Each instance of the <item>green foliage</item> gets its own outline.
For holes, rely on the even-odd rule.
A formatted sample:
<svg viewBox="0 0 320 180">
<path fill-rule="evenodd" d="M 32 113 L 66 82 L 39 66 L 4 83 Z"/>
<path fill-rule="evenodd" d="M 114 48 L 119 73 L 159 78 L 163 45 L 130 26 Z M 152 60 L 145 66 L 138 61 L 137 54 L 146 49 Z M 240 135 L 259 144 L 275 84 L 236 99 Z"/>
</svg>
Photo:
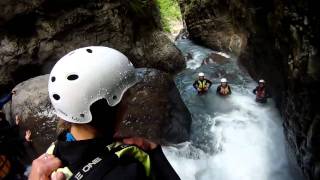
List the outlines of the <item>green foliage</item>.
<svg viewBox="0 0 320 180">
<path fill-rule="evenodd" d="M 131 8 L 135 14 L 140 15 L 144 15 L 144 11 L 147 6 L 147 1 L 149 0 L 129 0 L 128 2 Z"/>
<path fill-rule="evenodd" d="M 181 20 L 181 13 L 180 8 L 178 4 L 177 0 L 157 0 L 158 5 L 160 10 L 161 15 L 161 19 L 163 26 L 164 31 L 170 32 L 170 22 L 172 21 Z"/>
</svg>

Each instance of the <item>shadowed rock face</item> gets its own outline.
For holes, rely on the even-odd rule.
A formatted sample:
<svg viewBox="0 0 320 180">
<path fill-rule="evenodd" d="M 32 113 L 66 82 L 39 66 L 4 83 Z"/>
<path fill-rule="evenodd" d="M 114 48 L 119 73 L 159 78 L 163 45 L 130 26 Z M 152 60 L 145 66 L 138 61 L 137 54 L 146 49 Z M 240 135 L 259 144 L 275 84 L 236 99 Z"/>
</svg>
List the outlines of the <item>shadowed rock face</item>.
<svg viewBox="0 0 320 180">
<path fill-rule="evenodd" d="M 240 61 L 245 65 L 252 76 L 257 79 L 262 78 L 266 79 L 284 119 L 285 132 L 288 140 L 297 157 L 297 161 L 305 175 L 309 179 L 320 179 L 320 158 L 319 154 L 320 150 L 319 142 L 320 134 L 319 130 L 320 126 L 320 113 L 318 103 L 320 99 L 319 91 L 320 69 L 320 57 L 319 53 L 320 43 L 320 20 L 316 1 L 308 0 L 288 1 L 284 0 L 264 1 L 237 0 L 233 1 L 217 0 L 181 0 L 180 4 L 187 27 L 191 38 L 197 42 L 205 45 L 217 50 L 228 51 L 238 56 Z"/>
<path fill-rule="evenodd" d="M 49 73 L 54 63 L 66 53 L 77 48 L 92 45 L 101 45 L 115 48 L 127 55 L 136 67 L 149 67 L 156 68 L 171 73 L 176 73 L 185 67 L 185 63 L 183 58 L 179 51 L 161 31 L 160 19 L 158 9 L 153 1 L 133 0 L 135 1 L 123 0 L 70 0 L 66 1 L 62 0 L 2 0 L 0 3 L 1 8 L 0 17 L 0 94 L 4 91 L 25 80 L 38 75 Z"/>
<path fill-rule="evenodd" d="M 118 136 L 123 137 L 135 136 L 146 137 L 158 143 L 176 143 L 188 140 L 191 122 L 191 116 L 188 110 L 184 104 L 176 87 L 174 82 L 169 74 L 155 69 L 139 69 L 139 74 L 140 81 L 128 91 L 122 100 L 127 105 L 126 109 L 123 113 L 124 117 L 122 122 L 120 122 Z M 22 120 L 20 123 L 22 130 L 30 129 L 32 132 L 33 145 L 35 148 L 35 154 L 42 153 L 48 148 L 50 144 L 56 140 L 57 130 L 57 122 L 58 118 L 55 115 L 48 96 L 48 92 L 47 88 L 49 75 L 45 75 L 30 79 L 21 83 L 15 87 L 16 93 L 12 98 L 12 102 L 5 106 L 11 107 L 11 116 L 20 115 Z"/>
</svg>

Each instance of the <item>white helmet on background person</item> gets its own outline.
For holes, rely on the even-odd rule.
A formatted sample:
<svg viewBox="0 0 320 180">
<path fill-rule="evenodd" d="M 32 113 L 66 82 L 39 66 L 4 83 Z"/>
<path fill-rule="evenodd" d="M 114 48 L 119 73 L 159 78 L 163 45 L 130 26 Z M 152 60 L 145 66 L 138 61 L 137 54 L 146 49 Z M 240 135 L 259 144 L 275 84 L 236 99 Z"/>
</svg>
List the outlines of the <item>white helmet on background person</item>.
<svg viewBox="0 0 320 180">
<path fill-rule="evenodd" d="M 260 78 L 259 83 L 265 83 L 265 80 L 261 79 Z"/>
<path fill-rule="evenodd" d="M 219 81 L 222 83 L 227 83 L 228 82 L 226 78 L 223 78 Z"/>
<path fill-rule="evenodd" d="M 88 123 L 93 120 L 90 110 L 90 106 L 95 102 L 101 99 L 106 99 L 109 106 L 114 106 L 118 104 L 126 90 L 136 83 L 135 69 L 133 65 L 124 54 L 114 49 L 100 46 L 92 46 L 74 50 L 63 57 L 55 64 L 50 74 L 48 86 L 49 96 L 57 116 L 71 123 Z"/>
<path fill-rule="evenodd" d="M 205 74 L 201 72 L 197 75 L 200 77 L 204 77 L 205 75 Z"/>
</svg>

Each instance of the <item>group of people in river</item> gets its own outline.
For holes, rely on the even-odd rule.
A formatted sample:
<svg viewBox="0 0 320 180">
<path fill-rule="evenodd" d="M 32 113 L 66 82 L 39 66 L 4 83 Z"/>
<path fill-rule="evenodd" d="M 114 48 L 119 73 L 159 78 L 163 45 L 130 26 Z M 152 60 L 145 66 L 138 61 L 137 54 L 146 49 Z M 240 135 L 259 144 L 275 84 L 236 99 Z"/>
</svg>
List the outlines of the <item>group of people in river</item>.
<svg viewBox="0 0 320 180">
<path fill-rule="evenodd" d="M 209 79 L 205 78 L 205 74 L 201 72 L 198 75 L 198 79 L 194 81 L 193 86 L 196 90 L 199 96 L 207 93 L 211 87 L 212 86 L 212 82 Z M 255 100 L 260 103 L 266 103 L 268 97 L 269 99 L 270 95 L 267 90 L 265 84 L 265 80 L 261 79 L 259 80 L 259 84 L 253 91 L 253 92 L 256 96 L 256 98 Z M 220 86 L 219 84 L 216 90 L 217 95 L 225 97 L 231 95 L 232 91 L 227 79 L 225 78 L 221 78 L 220 81 Z"/>
</svg>

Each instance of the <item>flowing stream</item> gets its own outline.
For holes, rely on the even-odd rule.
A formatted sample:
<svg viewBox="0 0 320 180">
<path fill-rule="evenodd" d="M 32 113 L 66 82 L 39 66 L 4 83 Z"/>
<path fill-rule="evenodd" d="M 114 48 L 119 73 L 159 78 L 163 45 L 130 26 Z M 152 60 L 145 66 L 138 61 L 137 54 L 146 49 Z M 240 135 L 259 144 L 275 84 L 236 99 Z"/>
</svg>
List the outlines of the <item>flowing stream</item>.
<svg viewBox="0 0 320 180">
<path fill-rule="evenodd" d="M 275 103 L 270 98 L 267 104 L 259 104 L 254 101 L 253 89 L 257 84 L 237 62 L 235 59 L 221 53 L 227 59 L 213 59 L 211 63 L 202 66 L 202 61 L 212 53 L 219 53 L 194 44 L 189 40 L 183 39 L 176 41 L 177 47 L 181 50 L 184 55 L 189 54 L 190 58 L 187 62 L 187 68 L 176 77 L 176 83 L 179 90 L 184 101 L 192 115 L 191 137 L 190 141 L 173 146 L 163 147 L 164 151 L 170 162 L 181 178 L 183 180 L 302 180 L 301 175 L 293 160 L 290 158 L 288 149 L 283 132 L 282 121 L 278 111 L 275 107 Z M 204 72 L 207 78 L 213 81 L 213 85 L 209 92 L 202 96 L 198 96 L 192 85 L 199 72 Z M 225 98 L 217 96 L 215 91 L 221 77 L 226 77 L 230 83 L 232 90 L 232 96 Z"/>
</svg>

